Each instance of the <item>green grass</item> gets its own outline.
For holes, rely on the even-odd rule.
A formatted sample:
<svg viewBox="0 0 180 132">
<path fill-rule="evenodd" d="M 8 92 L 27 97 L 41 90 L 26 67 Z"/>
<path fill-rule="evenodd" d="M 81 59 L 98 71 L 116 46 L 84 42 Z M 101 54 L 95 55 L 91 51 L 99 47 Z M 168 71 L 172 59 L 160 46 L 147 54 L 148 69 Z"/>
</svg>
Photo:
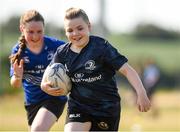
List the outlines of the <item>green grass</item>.
<svg viewBox="0 0 180 132">
<path fill-rule="evenodd" d="M 159 111 L 159 115 L 154 117 L 152 115 L 153 109 L 146 113 L 142 113 L 138 111 L 136 105 L 134 105 L 133 100 L 133 96 L 132 91 L 123 89 L 120 90 L 122 101 L 122 106 L 121 121 L 119 130 L 124 131 L 133 131 L 134 129 L 139 130 L 143 131 L 141 132 L 148 131 L 180 131 L 180 104 L 178 100 L 180 99 L 180 95 L 179 91 L 158 91 L 155 95 L 155 101 L 156 107 Z M 7 95 L 0 97 L 0 131 L 26 131 L 28 130 L 25 110 L 24 111 L 23 104 L 23 95 L 24 94 L 20 93 L 16 95 Z M 57 123 L 53 126 L 52 131 L 63 131 L 65 120 L 66 112 L 66 108 L 63 114 Z"/>
<path fill-rule="evenodd" d="M 147 58 L 151 57 L 155 59 L 160 68 L 165 71 L 170 72 L 180 71 L 180 63 L 176 60 L 180 60 L 180 40 L 173 41 L 167 40 L 138 40 L 128 36 L 111 36 L 109 39 L 110 42 L 123 54 L 128 57 L 130 62 L 139 61 L 137 62 L 143 61 Z"/>
</svg>

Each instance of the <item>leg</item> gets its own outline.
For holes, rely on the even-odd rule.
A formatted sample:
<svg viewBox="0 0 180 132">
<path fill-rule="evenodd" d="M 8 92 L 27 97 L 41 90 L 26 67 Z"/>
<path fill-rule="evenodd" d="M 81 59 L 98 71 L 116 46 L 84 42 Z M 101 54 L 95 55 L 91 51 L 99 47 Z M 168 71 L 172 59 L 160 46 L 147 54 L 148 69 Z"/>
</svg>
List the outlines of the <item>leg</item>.
<svg viewBox="0 0 180 132">
<path fill-rule="evenodd" d="M 81 131 L 86 132 L 84 131 L 89 131 L 91 127 L 91 122 L 87 122 L 83 123 L 79 122 L 70 122 L 66 124 L 64 130 L 66 132 Z"/>
<path fill-rule="evenodd" d="M 32 125 L 31 126 L 31 130 L 32 132 L 35 131 L 49 131 L 53 124 L 56 122 L 57 118 L 54 114 L 46 109 L 47 108 L 41 107 L 43 108 L 40 108 L 36 116 L 33 121 Z"/>
</svg>

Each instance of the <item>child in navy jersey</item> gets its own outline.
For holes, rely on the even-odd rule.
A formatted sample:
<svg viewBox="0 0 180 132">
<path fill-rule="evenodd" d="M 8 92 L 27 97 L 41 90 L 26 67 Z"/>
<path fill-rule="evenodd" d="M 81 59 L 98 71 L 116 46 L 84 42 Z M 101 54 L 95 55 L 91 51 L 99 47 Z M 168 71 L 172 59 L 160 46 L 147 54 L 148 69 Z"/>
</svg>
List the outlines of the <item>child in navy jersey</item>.
<svg viewBox="0 0 180 132">
<path fill-rule="evenodd" d="M 71 8 L 66 11 L 64 22 L 64 24 L 66 35 L 69 41 L 68 43 L 58 48 L 53 59 L 51 63 L 63 63 L 67 69 L 67 73 L 72 81 L 72 89 L 69 95 L 68 106 L 68 111 L 65 129 L 66 132 L 75 131 L 117 131 L 119 126 L 121 108 L 120 105 L 120 98 L 117 87 L 114 75 L 116 71 L 118 71 L 127 77 L 127 78 L 134 88 L 137 94 L 137 103 L 138 107 L 141 112 L 145 112 L 149 110 L 150 106 L 150 102 L 146 94 L 146 92 L 136 72 L 127 62 L 128 61 L 126 57 L 122 55 L 106 40 L 97 36 L 93 36 L 89 35 L 91 26 L 88 17 L 85 12 L 81 9 L 75 8 Z M 46 87 L 46 84 L 42 84 L 42 89 Z"/>
<path fill-rule="evenodd" d="M 44 35 L 44 20 L 40 13 L 34 10 L 29 10 L 21 17 L 20 22 L 20 30 L 22 34 L 20 37 L 19 41 L 12 49 L 12 53 L 10 57 L 11 65 L 10 73 L 11 79 L 11 85 L 17 88 L 22 86 L 24 90 L 25 100 L 25 108 L 27 112 L 28 124 L 31 131 L 49 131 L 52 126 L 58 119 L 62 113 L 67 100 L 67 96 L 58 96 L 62 91 L 58 89 L 50 89 L 50 95 L 41 90 L 40 85 L 43 73 L 44 73 L 45 69 L 51 61 L 56 50 L 60 45 L 64 44 L 64 41 L 61 41 L 54 38 L 50 37 Z"/>
</svg>

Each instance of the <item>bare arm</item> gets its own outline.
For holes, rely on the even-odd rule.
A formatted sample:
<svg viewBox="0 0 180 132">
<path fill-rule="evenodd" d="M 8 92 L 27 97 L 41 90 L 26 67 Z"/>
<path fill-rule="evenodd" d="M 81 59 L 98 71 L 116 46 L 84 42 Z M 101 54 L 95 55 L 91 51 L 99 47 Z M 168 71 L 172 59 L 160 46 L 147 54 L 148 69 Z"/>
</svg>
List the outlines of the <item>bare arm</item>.
<svg viewBox="0 0 180 132">
<path fill-rule="evenodd" d="M 50 83 L 52 82 L 48 82 L 47 79 L 46 75 L 45 74 L 47 69 L 46 69 L 41 81 L 41 90 L 42 90 L 48 94 L 54 96 L 59 96 L 64 94 L 64 89 L 58 88 L 56 86 L 56 88 L 52 86 L 54 85 Z"/>
<path fill-rule="evenodd" d="M 10 82 L 11 86 L 15 88 L 19 88 L 22 87 L 22 78 L 16 77 L 14 74 L 11 78 Z"/>
<path fill-rule="evenodd" d="M 136 71 L 127 63 L 125 63 L 118 71 L 124 75 L 128 80 L 131 85 L 132 85 L 136 92 L 137 96 L 137 103 L 139 110 L 139 111 L 144 112 L 148 111 L 149 110 L 151 105 L 146 93 L 145 89 Z"/>
<path fill-rule="evenodd" d="M 48 94 L 54 96 L 59 96 L 64 95 L 64 89 L 63 89 L 56 87 L 57 88 L 52 87 L 51 83 L 50 82 L 46 82 L 42 80 L 41 85 L 41 90 L 42 90 Z"/>
<path fill-rule="evenodd" d="M 17 59 L 13 65 L 14 73 L 12 77 L 11 78 L 10 83 L 12 87 L 17 88 L 22 87 L 22 83 L 23 71 L 23 60 L 21 60 L 19 66 L 17 61 Z"/>
</svg>

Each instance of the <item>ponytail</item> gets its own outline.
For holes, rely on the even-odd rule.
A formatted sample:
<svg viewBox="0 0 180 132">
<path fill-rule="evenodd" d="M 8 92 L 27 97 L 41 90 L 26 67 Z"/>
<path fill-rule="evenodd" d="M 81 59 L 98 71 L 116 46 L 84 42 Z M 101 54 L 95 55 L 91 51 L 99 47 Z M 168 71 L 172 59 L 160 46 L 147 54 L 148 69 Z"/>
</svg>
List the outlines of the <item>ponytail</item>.
<svg viewBox="0 0 180 132">
<path fill-rule="evenodd" d="M 19 42 L 18 40 L 19 44 L 19 48 L 17 53 L 13 54 L 9 57 L 10 61 L 12 64 L 17 60 L 19 64 L 21 58 L 20 57 L 20 56 L 22 52 L 26 47 L 26 41 L 24 35 L 21 35 L 19 38 Z"/>
</svg>

